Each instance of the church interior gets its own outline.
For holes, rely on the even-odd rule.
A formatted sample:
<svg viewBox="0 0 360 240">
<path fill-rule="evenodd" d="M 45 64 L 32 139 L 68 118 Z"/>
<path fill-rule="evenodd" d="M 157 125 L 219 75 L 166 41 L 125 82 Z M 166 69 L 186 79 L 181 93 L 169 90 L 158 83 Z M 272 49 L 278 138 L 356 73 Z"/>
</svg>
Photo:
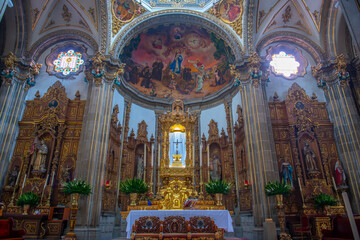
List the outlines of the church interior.
<svg viewBox="0 0 360 240">
<path fill-rule="evenodd" d="M 360 0 L 74 0 L 1 0 L 0 7 L 0 233 L 9 239 L 204 239 L 360 239 L 360 27 Z"/>
</svg>

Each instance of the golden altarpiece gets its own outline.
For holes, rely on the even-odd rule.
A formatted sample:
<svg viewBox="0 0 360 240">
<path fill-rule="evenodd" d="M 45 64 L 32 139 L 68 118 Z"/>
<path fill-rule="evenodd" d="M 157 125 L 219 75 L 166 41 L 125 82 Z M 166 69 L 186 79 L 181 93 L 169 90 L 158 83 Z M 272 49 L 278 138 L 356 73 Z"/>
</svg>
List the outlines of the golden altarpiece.
<svg viewBox="0 0 360 240">
<path fill-rule="evenodd" d="M 293 168 L 292 179 L 286 179 L 287 183 L 293 185 L 293 192 L 288 197 L 284 198 L 285 210 L 288 220 L 293 216 L 306 215 L 314 221 L 313 224 L 312 234 L 318 237 L 321 237 L 321 228 L 331 229 L 330 215 L 340 214 L 344 214 L 344 210 L 343 203 L 340 202 L 339 194 L 335 190 L 335 183 L 334 179 L 335 171 L 335 164 L 340 160 L 337 152 L 333 132 L 333 126 L 331 122 L 324 102 L 319 102 L 315 94 L 309 97 L 304 90 L 298 84 L 294 83 L 288 91 L 288 95 L 284 101 L 279 101 L 277 94 L 273 95 L 273 102 L 269 103 L 275 145 L 280 175 L 282 175 L 285 167 L 290 165 Z M 322 217 L 315 217 L 324 214 L 314 207 L 314 196 L 321 193 L 332 195 L 335 199 L 339 200 L 339 206 L 334 206 L 329 209 L 328 216 Z"/>
<path fill-rule="evenodd" d="M 138 173 L 138 161 L 135 157 L 146 152 L 146 163 L 144 169 L 144 180 L 150 184 L 151 188 L 156 180 L 157 184 L 154 188 L 156 192 L 155 197 L 152 201 L 152 205 L 147 205 L 147 201 L 139 201 L 137 205 L 130 205 L 128 196 L 120 194 L 120 201 L 121 209 L 126 211 L 121 212 L 125 219 L 130 210 L 177 209 L 183 209 L 183 204 L 186 199 L 199 198 L 196 206 L 200 209 L 225 209 L 225 205 L 216 205 L 210 196 L 204 196 L 203 187 L 203 182 L 207 182 L 208 174 L 208 166 L 205 162 L 202 168 L 196 168 L 195 163 L 195 159 L 200 159 L 195 157 L 196 149 L 194 130 L 197 122 L 196 115 L 184 110 L 184 103 L 180 100 L 175 100 L 172 105 L 172 110 L 159 116 L 159 137 L 161 144 L 159 144 L 158 154 L 155 156 L 153 149 L 154 138 L 152 136 L 149 142 L 147 142 L 146 122 L 140 122 L 137 138 L 134 138 L 135 134 L 131 132 L 126 144 L 123 155 L 122 169 L 127 169 L 122 172 L 122 180 L 129 178 L 136 178 Z M 222 138 L 214 138 L 212 142 L 226 141 L 224 133 Z M 202 155 L 206 154 L 206 148 L 203 148 Z M 219 155 L 220 148 L 220 144 L 216 150 Z M 201 183 L 198 180 L 199 175 Z M 200 189 L 199 193 L 196 189 Z M 224 157 L 226 155 L 224 150 Z"/>
<path fill-rule="evenodd" d="M 80 100 L 80 94 L 77 92 L 73 101 L 67 97 L 64 86 L 58 80 L 54 85 L 50 87 L 43 97 L 37 92 L 34 100 L 27 101 L 22 120 L 19 123 L 19 132 L 16 142 L 14 153 L 12 157 L 4 189 L 1 196 L 1 200 L 6 206 L 5 213 L 10 214 L 22 213 L 21 207 L 16 206 L 16 202 L 20 195 L 27 192 L 32 192 L 39 196 L 40 199 L 39 206 L 33 210 L 39 214 L 49 214 L 51 206 L 64 205 L 69 206 L 70 197 L 67 197 L 62 191 L 62 183 L 73 180 L 77 156 L 86 101 Z M 38 236 L 36 232 L 39 228 L 36 222 L 32 221 L 23 223 L 24 221 L 19 222 L 15 221 L 15 224 L 22 224 L 26 230 L 28 235 Z M 61 223 L 48 221 L 47 224 L 48 234 L 61 234 Z M 45 234 L 45 227 L 41 225 L 42 231 L 41 235 Z"/>
</svg>

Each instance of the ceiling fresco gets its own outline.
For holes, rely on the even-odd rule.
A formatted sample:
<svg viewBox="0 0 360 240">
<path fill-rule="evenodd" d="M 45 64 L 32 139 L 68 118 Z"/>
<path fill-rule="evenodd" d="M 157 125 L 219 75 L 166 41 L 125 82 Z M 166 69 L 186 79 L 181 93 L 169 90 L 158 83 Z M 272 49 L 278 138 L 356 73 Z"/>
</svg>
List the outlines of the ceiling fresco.
<svg viewBox="0 0 360 240">
<path fill-rule="evenodd" d="M 225 41 L 216 35 L 197 25 L 174 24 L 157 26 L 139 34 L 128 42 L 120 54 L 120 60 L 126 64 L 126 71 L 124 75 L 125 81 L 141 93 L 151 96 L 171 99 L 191 99 L 205 97 L 215 93 L 228 84 L 232 79 L 230 74 L 229 65 L 235 60 L 230 48 L 226 45 Z"/>
</svg>

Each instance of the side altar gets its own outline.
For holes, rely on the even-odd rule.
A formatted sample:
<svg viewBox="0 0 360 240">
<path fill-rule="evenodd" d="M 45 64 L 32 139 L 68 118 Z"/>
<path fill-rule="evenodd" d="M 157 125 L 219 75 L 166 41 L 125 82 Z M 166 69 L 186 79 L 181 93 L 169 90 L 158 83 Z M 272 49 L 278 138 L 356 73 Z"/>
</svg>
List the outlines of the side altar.
<svg viewBox="0 0 360 240">
<path fill-rule="evenodd" d="M 153 179 L 157 182 L 155 190 L 154 198 L 149 206 L 145 199 L 138 201 L 136 205 L 128 205 L 126 211 L 120 212 L 125 220 L 131 210 L 183 210 L 183 205 L 186 199 L 198 199 L 195 208 L 201 210 L 226 210 L 225 206 L 221 204 L 216 204 L 210 195 L 205 198 L 200 186 L 200 193 L 196 190 L 196 171 L 194 162 L 195 156 L 195 125 L 197 121 L 197 116 L 188 111 L 184 112 L 184 103 L 180 100 L 175 100 L 172 105 L 172 111 L 161 115 L 158 118 L 161 131 L 159 138 L 161 142 L 158 161 L 155 166 L 157 170 L 150 172 L 157 174 L 151 178 L 150 186 L 153 185 Z M 203 186 L 203 182 L 197 185 Z"/>
</svg>

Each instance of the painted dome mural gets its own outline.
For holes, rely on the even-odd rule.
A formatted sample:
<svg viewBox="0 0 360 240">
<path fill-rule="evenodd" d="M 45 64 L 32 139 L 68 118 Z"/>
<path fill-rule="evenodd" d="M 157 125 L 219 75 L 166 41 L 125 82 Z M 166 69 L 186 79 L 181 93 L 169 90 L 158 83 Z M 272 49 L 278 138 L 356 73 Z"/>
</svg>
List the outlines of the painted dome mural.
<svg viewBox="0 0 360 240">
<path fill-rule="evenodd" d="M 232 79 L 230 75 L 229 64 L 235 60 L 230 48 L 226 44 L 224 40 L 220 38 L 214 33 L 208 31 L 202 27 L 194 25 L 176 24 L 162 25 L 149 29 L 145 32 L 139 34 L 131 40 L 122 51 L 119 59 L 127 65 L 124 79 L 137 90 L 145 94 L 162 98 L 185 99 L 201 98 L 213 94 L 228 84 Z"/>
</svg>

